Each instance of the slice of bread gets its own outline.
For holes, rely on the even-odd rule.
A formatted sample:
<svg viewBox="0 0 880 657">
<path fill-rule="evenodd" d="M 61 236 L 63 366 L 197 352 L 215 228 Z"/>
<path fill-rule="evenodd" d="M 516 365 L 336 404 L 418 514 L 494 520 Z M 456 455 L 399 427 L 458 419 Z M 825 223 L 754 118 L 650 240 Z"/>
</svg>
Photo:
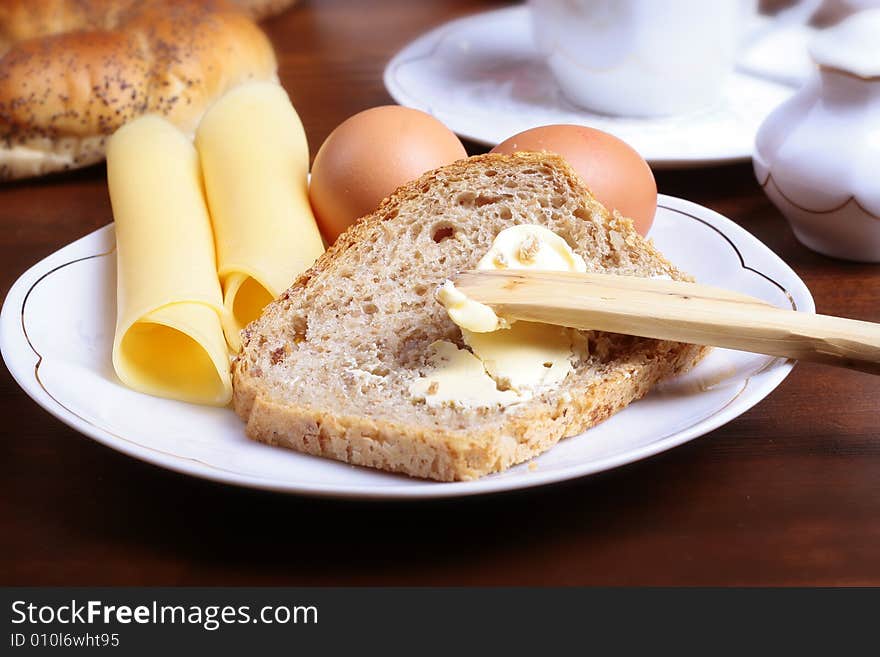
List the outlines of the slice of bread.
<svg viewBox="0 0 880 657">
<path fill-rule="evenodd" d="M 522 223 L 543 225 L 563 237 L 585 260 L 589 270 L 639 276 L 667 275 L 677 280 L 690 280 L 635 231 L 631 221 L 602 207 L 564 160 L 551 154 L 519 154 L 474 156 L 429 173 L 397 190 L 372 214 L 360 220 L 254 322 L 243 331 L 243 347 L 234 365 L 234 408 L 247 423 L 247 435 L 252 439 L 346 462 L 443 481 L 471 479 L 510 467 L 545 451 L 563 438 L 583 432 L 644 395 L 656 381 L 692 367 L 706 351 L 701 347 L 598 332 L 579 332 L 581 357 L 562 384 L 514 406 L 470 409 L 430 406 L 411 397 L 409 387 L 424 372 L 432 341 L 449 340 L 463 347 L 460 331 L 434 297 L 436 287 L 457 273 L 475 267 L 502 229 Z"/>
</svg>

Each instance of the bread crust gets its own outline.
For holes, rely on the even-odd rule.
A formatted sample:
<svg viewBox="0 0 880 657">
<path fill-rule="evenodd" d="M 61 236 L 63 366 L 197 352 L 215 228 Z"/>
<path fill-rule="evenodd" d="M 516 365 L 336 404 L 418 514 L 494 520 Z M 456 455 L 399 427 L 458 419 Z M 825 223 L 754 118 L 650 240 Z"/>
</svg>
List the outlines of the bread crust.
<svg viewBox="0 0 880 657">
<path fill-rule="evenodd" d="M 440 481 L 470 480 L 502 470 L 544 452 L 565 437 L 576 435 L 599 423 L 646 394 L 656 382 L 692 368 L 708 351 L 706 347 L 662 341 L 649 341 L 653 348 L 613 368 L 601 381 L 571 389 L 565 399 L 542 396 L 542 405 L 508 415 L 502 432 L 491 430 L 454 430 L 405 424 L 366 417 L 342 417 L 314 408 L 276 403 L 265 393 L 259 374 L 248 370 L 248 351 L 259 348 L 257 321 L 243 331 L 243 348 L 233 364 L 233 407 L 246 424 L 246 435 L 253 440 L 350 463 Z M 375 211 L 348 229 L 264 314 L 280 302 L 297 297 L 319 273 L 332 270 L 342 253 L 366 237 L 375 225 L 387 219 L 402 200 L 416 197 L 437 175 L 431 172 L 400 188 Z M 651 243 L 636 234 L 629 219 L 611 215 L 592 197 L 579 177 L 561 158 L 544 154 L 520 153 L 508 156 L 493 154 L 475 156 L 444 167 L 443 171 L 453 176 L 467 167 L 489 164 L 500 167 L 507 158 L 538 164 L 549 162 L 564 173 L 573 189 L 585 191 L 587 205 L 606 219 L 627 227 L 627 239 L 654 258 L 669 264 Z"/>
<path fill-rule="evenodd" d="M 508 433 L 447 431 L 374 420 L 368 417 L 337 417 L 312 408 L 282 405 L 260 396 L 260 381 L 235 364 L 233 406 L 246 423 L 246 436 L 259 442 L 358 465 L 440 481 L 470 480 L 505 469 L 541 454 L 564 438 L 578 434 L 600 423 L 647 393 L 655 383 L 691 368 L 705 353 L 705 348 L 694 345 L 682 345 L 666 360 L 654 360 L 633 369 L 627 377 L 622 371 L 595 385 L 572 391 L 570 402 L 559 401 L 556 408 L 543 408 L 515 415 L 506 426 Z"/>
<path fill-rule="evenodd" d="M 266 36 L 243 11 L 225 0 L 192 0 L 184 3 L 166 0 L 12 0 L 0 6 L 0 180 L 20 178 L 85 166 L 103 159 L 106 139 L 122 124 L 144 113 L 161 113 L 186 132 L 192 132 L 210 103 L 236 84 L 252 79 L 277 79 L 275 54 Z"/>
</svg>

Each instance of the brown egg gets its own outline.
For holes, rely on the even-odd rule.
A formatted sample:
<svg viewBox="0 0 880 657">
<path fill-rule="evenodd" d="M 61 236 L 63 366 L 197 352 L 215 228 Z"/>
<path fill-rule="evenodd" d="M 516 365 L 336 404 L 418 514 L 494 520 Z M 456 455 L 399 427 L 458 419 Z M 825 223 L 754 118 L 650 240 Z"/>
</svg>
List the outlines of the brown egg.
<svg viewBox="0 0 880 657">
<path fill-rule="evenodd" d="M 631 147 L 620 139 L 602 131 L 577 125 L 549 125 L 531 129 L 514 135 L 493 148 L 492 152 L 509 154 L 518 151 L 545 151 L 557 153 L 565 158 L 583 179 L 597 199 L 609 209 L 616 209 L 623 215 L 632 219 L 638 232 L 643 235 L 647 234 L 653 222 L 657 201 L 657 188 L 651 169 L 642 157 Z"/>
<path fill-rule="evenodd" d="M 457 136 L 435 118 L 421 111 L 399 106 L 382 106 L 363 111 L 351 117 L 338 126 L 323 143 L 313 162 L 309 192 L 311 204 L 323 236 L 330 244 L 357 219 L 375 210 L 383 199 L 400 186 L 428 171 L 466 157 L 466 152 Z"/>
</svg>

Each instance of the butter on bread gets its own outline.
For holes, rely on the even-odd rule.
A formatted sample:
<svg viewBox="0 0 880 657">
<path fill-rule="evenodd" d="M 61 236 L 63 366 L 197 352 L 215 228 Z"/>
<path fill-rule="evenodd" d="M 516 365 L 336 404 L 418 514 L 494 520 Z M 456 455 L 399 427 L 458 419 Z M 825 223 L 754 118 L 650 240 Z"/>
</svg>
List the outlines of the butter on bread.
<svg viewBox="0 0 880 657">
<path fill-rule="evenodd" d="M 563 159 L 549 154 L 480 155 L 437 169 L 400 188 L 374 212 L 353 226 L 243 333 L 243 348 L 233 366 L 235 411 L 247 422 L 247 435 L 253 439 L 351 463 L 443 481 L 471 479 L 512 466 L 547 450 L 563 438 L 583 432 L 645 394 L 656 381 L 694 366 L 705 351 L 703 347 L 596 332 L 578 332 L 582 355 L 562 382 L 523 402 L 505 407 L 465 408 L 453 405 L 432 406 L 412 398 L 410 386 L 432 368 L 433 343 L 445 340 L 463 348 L 461 333 L 433 294 L 440 284 L 462 271 L 474 268 L 503 229 L 519 224 L 540 224 L 562 237 L 585 262 L 589 270 L 647 277 L 665 275 L 678 280 L 690 280 L 635 231 L 630 220 L 606 211 Z"/>
<path fill-rule="evenodd" d="M 481 398 L 470 392 L 467 397 L 461 397 L 458 391 L 468 388 L 457 364 L 462 358 L 447 358 L 411 387 L 413 395 L 431 405 L 441 403 L 472 407 L 490 406 L 499 403 L 498 390 L 508 394 L 508 401 L 501 400 L 502 405 L 525 401 L 541 390 L 560 384 L 573 369 L 573 362 L 585 356 L 577 350 L 586 346 L 574 329 L 533 322 L 518 322 L 498 316 L 491 307 L 471 299 L 457 289 L 451 281 L 447 281 L 438 289 L 437 300 L 445 307 L 450 317 L 461 329 L 463 341 L 471 351 L 460 350 L 477 358 L 492 385 L 481 388 L 490 392 Z M 551 271 L 585 272 L 588 268 L 582 257 L 574 252 L 564 239 L 547 228 L 536 224 L 518 224 L 504 229 L 496 236 L 490 249 L 477 263 L 477 270 L 529 269 Z"/>
</svg>

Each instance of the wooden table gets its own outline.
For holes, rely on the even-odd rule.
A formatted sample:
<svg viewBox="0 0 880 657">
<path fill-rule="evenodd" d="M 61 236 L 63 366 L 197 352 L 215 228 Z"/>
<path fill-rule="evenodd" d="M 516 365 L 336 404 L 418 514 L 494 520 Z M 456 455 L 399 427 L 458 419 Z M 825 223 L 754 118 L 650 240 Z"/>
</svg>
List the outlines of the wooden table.
<svg viewBox="0 0 880 657">
<path fill-rule="evenodd" d="M 757 584 L 880 585 L 880 380 L 865 374 L 801 364 L 771 396 L 740 418 L 704 437 L 645 462 L 569 483 L 518 494 L 417 504 L 319 501 L 231 488 L 181 476 L 130 459 L 82 437 L 47 414 L 21 392 L 5 369 L 0 376 L 0 413 L 4 427 L 0 450 L 0 569 L 2 584 L 173 584 L 408 585 L 525 584 L 753 585 Z M 391 102 L 380 81 L 384 63 L 402 44 L 444 20 L 498 4 L 459 0 L 428 2 L 302 2 L 296 8 L 264 24 L 279 52 L 281 77 L 302 116 L 314 151 L 335 125 L 360 109 Z M 658 173 L 660 191 L 696 201 L 733 218 L 786 260 L 807 281 L 820 311 L 880 322 L 880 267 L 831 261 L 802 247 L 757 185 L 748 163 L 711 169 Z M 102 166 L 69 175 L 0 186 L 0 290 L 5 294 L 17 276 L 37 260 L 111 220 Z"/>
</svg>

